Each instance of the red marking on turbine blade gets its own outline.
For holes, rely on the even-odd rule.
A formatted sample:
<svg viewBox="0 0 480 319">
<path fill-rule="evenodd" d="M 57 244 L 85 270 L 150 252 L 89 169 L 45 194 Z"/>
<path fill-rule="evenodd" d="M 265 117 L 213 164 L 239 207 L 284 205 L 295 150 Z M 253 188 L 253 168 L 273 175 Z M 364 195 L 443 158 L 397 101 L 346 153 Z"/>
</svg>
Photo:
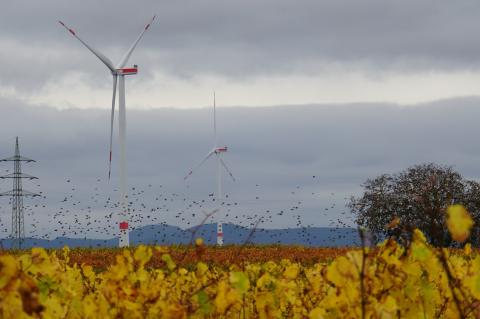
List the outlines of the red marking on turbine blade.
<svg viewBox="0 0 480 319">
<path fill-rule="evenodd" d="M 75 36 L 76 35 L 74 31 L 72 29 L 68 29 L 71 34 Z"/>
<path fill-rule="evenodd" d="M 111 167 L 112 157 L 112 153 L 110 150 L 109 157 L 109 167 L 108 178 L 110 181 L 111 173 Z"/>
<path fill-rule="evenodd" d="M 150 28 L 150 23 L 145 26 L 145 30 L 148 30 L 149 26 Z"/>
</svg>

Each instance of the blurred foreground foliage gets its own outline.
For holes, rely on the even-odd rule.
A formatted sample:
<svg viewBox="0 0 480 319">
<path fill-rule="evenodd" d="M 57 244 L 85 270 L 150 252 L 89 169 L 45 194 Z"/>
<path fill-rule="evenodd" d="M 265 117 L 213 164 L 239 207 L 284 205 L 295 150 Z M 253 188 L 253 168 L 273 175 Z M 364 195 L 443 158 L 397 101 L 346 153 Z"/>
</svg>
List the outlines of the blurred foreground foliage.
<svg viewBox="0 0 480 319">
<path fill-rule="evenodd" d="M 463 249 L 435 248 L 428 243 L 423 233 L 416 229 L 407 248 L 391 238 L 374 248 L 364 247 L 353 249 L 331 261 L 307 265 L 291 260 L 240 263 L 226 268 L 198 261 L 190 270 L 178 265 L 171 256 L 170 248 L 140 246 L 133 250 L 127 248 L 118 252 L 113 263 L 104 271 L 97 273 L 87 263 L 70 263 L 70 249 L 48 252 L 40 248 L 33 248 L 30 253 L 0 255 L 0 318 L 7 318 L 389 318 L 480 318 L 480 254 L 467 243 Z M 452 237 L 460 243 L 469 237 L 474 222 L 463 206 L 456 205 L 448 208 L 446 223 Z M 164 263 L 160 268 L 146 268 L 154 253 L 159 253 Z M 204 247 L 200 242 L 195 248 L 200 254 Z"/>
</svg>

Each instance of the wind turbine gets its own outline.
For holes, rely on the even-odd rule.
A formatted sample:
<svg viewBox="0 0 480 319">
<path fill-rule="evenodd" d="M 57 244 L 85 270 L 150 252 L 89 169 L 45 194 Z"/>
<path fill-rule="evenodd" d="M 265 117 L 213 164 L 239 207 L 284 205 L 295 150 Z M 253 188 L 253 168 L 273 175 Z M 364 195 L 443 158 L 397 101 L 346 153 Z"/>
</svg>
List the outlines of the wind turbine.
<svg viewBox="0 0 480 319">
<path fill-rule="evenodd" d="M 218 212 L 220 211 L 222 204 L 223 197 L 222 192 L 222 166 L 229 175 L 234 182 L 235 178 L 221 157 L 221 154 L 227 152 L 227 146 L 218 146 L 217 130 L 216 123 L 216 105 L 215 92 L 214 95 L 214 101 L 213 105 L 214 111 L 214 146 L 211 151 L 209 151 L 202 161 L 189 172 L 184 178 L 184 180 L 188 179 L 193 173 L 195 171 L 207 161 L 212 155 L 216 155 L 217 167 L 217 188 L 216 201 L 218 204 Z M 223 230 L 221 220 L 217 224 L 217 245 L 222 247 L 223 243 Z"/>
<path fill-rule="evenodd" d="M 111 172 L 112 150 L 113 128 L 117 83 L 118 81 L 119 109 L 119 152 L 120 158 L 119 162 L 120 172 L 120 193 L 121 211 L 119 215 L 119 226 L 120 230 L 119 247 L 129 247 L 128 216 L 127 172 L 126 147 L 126 116 L 125 93 L 125 76 L 137 74 L 138 70 L 137 64 L 130 67 L 125 67 L 132 53 L 140 40 L 148 29 L 155 18 L 154 17 L 147 23 L 142 31 L 116 66 L 112 62 L 112 61 L 100 52 L 89 45 L 77 35 L 75 31 L 68 27 L 61 21 L 58 22 L 76 38 L 99 59 L 105 64 L 110 71 L 113 77 L 113 90 L 110 126 L 109 168 L 108 177 L 110 181 Z"/>
</svg>

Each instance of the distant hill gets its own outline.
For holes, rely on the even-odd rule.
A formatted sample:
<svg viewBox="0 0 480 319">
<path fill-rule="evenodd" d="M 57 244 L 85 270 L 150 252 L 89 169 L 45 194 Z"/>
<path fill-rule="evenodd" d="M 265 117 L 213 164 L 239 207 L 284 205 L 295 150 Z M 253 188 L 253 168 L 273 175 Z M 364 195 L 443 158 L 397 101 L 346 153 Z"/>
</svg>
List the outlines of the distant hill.
<svg viewBox="0 0 480 319">
<path fill-rule="evenodd" d="M 356 229 L 352 228 L 339 228 L 317 227 L 274 229 L 268 229 L 258 228 L 254 230 L 233 224 L 223 224 L 224 244 L 242 244 L 246 242 L 257 244 L 271 244 L 317 246 L 331 247 L 346 246 L 355 246 L 359 245 L 359 240 Z M 140 227 L 131 231 L 130 236 L 131 245 L 146 244 L 188 244 L 192 237 L 192 233 L 195 233 L 195 237 L 202 237 L 206 243 L 212 245 L 216 243 L 216 224 L 206 224 L 196 228 L 182 229 L 176 226 L 166 225 L 151 225 Z M 26 239 L 23 246 L 25 248 L 37 247 L 54 248 L 60 248 L 64 246 L 75 247 L 116 247 L 118 244 L 118 238 L 104 239 L 72 238 L 62 237 L 58 237 L 50 240 L 31 238 Z M 7 238 L 2 240 L 3 247 L 9 249 L 12 245 L 12 240 Z"/>
</svg>

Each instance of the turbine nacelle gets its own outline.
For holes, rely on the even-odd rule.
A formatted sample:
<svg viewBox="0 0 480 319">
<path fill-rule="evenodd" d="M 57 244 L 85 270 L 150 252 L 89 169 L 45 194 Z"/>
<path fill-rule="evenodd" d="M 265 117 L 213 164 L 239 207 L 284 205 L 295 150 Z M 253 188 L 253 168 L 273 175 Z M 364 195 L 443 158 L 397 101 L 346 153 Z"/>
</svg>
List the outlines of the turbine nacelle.
<svg viewBox="0 0 480 319">
<path fill-rule="evenodd" d="M 125 75 L 133 75 L 138 73 L 138 67 L 137 65 L 133 65 L 133 67 L 128 67 L 116 69 L 115 72 L 112 72 L 112 75 L 120 75 L 118 76 Z"/>
<path fill-rule="evenodd" d="M 219 147 L 215 148 L 213 152 L 216 154 L 228 152 L 226 151 L 228 150 L 227 146 L 222 146 L 224 147 Z"/>
</svg>

